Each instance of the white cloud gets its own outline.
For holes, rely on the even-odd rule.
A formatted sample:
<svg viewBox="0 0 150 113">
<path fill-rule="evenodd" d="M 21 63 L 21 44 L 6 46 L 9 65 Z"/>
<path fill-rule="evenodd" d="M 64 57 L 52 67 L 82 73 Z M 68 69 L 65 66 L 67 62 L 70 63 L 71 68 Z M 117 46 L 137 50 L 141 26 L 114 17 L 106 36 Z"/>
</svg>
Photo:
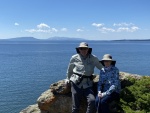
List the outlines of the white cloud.
<svg viewBox="0 0 150 113">
<path fill-rule="evenodd" d="M 132 23 L 127 23 L 123 22 L 125 23 L 116 23 L 118 24 L 114 23 L 114 24 L 110 26 L 109 24 L 109 27 L 102 23 L 92 23 L 92 27 L 93 26 L 99 31 L 102 33 L 117 32 L 134 32 L 140 29 L 140 28 L 136 26 Z M 37 28 L 32 29 L 28 29 L 24 30 L 27 32 L 34 33 L 52 33 L 56 32 L 61 31 L 65 32 L 69 30 L 68 29 L 64 27 L 65 28 L 62 28 L 59 30 L 55 28 L 52 28 L 48 25 L 44 23 L 40 23 L 42 24 L 39 24 L 35 27 Z M 81 32 L 85 31 L 84 28 L 80 28 L 76 29 L 77 32 Z M 18 24 L 16 23 L 16 25 L 20 25 Z"/>
<path fill-rule="evenodd" d="M 39 33 L 37 32 L 41 33 L 39 32 L 43 33 L 41 32 L 46 33 L 50 33 L 52 31 L 48 30 L 36 29 L 26 29 L 28 30 L 24 30 L 31 33 Z"/>
<path fill-rule="evenodd" d="M 85 31 L 81 29 L 78 29 L 75 31 L 80 32 Z"/>
<path fill-rule="evenodd" d="M 113 26 L 133 26 L 135 24 L 131 23 L 127 23 L 123 22 L 125 23 L 116 23 L 118 24 L 114 23 Z"/>
<path fill-rule="evenodd" d="M 49 28 L 51 27 L 46 24 L 42 23 L 36 26 L 38 27 L 34 29 L 28 29 L 24 30 L 27 32 L 34 33 L 50 33 L 57 32 L 59 31 L 55 28 Z"/>
<path fill-rule="evenodd" d="M 95 23 L 91 24 L 96 27 L 98 30 L 99 31 L 102 33 L 115 32 L 134 32 L 140 29 L 140 28 L 136 26 L 132 23 L 128 23 L 124 22 L 125 23 L 116 23 L 118 24 L 114 23 L 113 26 L 111 26 L 107 27 L 106 25 L 106 28 L 104 24 L 99 24 Z"/>
<path fill-rule="evenodd" d="M 134 31 L 141 29 L 139 28 L 140 27 L 134 26 L 130 28 Z"/>
<path fill-rule="evenodd" d="M 132 23 L 121 23 L 115 24 L 114 22 L 113 26 L 118 27 L 116 30 L 116 32 L 125 32 L 123 31 L 129 32 L 133 32 L 139 30 L 139 27 L 136 26 Z"/>
<path fill-rule="evenodd" d="M 101 27 L 105 25 L 102 23 L 98 24 L 96 23 L 92 23 L 92 26 L 99 27 Z"/>
<path fill-rule="evenodd" d="M 24 30 L 27 32 L 34 33 L 51 33 L 59 31 L 58 30 L 54 28 L 50 29 L 46 29 L 48 30 L 40 29 L 28 29 Z"/>
<path fill-rule="evenodd" d="M 126 27 L 120 27 L 115 31 L 120 32 L 125 31 L 129 32 L 130 30 L 130 28 Z"/>
<path fill-rule="evenodd" d="M 61 31 L 68 31 L 68 29 L 66 28 L 62 28 Z"/>
<path fill-rule="evenodd" d="M 59 32 L 58 31 L 56 28 L 52 28 L 51 31 L 55 32 Z"/>
<path fill-rule="evenodd" d="M 115 30 L 111 28 L 102 27 L 102 28 L 97 29 L 103 33 L 111 32 L 115 32 Z"/>
<path fill-rule="evenodd" d="M 15 26 L 19 26 L 19 23 L 14 23 Z"/>
<path fill-rule="evenodd" d="M 48 24 L 42 23 L 38 25 L 37 24 L 37 28 L 41 29 L 44 28 L 50 28 L 50 26 L 46 25 Z"/>
<path fill-rule="evenodd" d="M 115 31 L 118 32 L 123 32 L 124 31 L 129 32 L 133 32 L 139 30 L 139 28 L 135 26 L 131 26 L 133 27 L 120 27 Z"/>
</svg>

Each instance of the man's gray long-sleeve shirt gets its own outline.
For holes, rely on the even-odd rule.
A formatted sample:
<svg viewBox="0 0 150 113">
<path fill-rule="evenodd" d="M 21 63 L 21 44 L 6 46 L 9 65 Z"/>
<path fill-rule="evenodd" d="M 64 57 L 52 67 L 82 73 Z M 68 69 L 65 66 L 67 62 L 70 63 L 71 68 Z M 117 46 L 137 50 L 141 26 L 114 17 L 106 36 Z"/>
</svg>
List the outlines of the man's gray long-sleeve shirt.
<svg viewBox="0 0 150 113">
<path fill-rule="evenodd" d="M 77 73 L 85 76 L 90 76 L 94 73 L 94 69 L 96 66 L 99 70 L 100 69 L 103 67 L 101 63 L 100 63 L 98 59 L 95 55 L 89 54 L 86 58 L 79 54 L 76 54 L 72 56 L 70 60 L 70 62 L 68 66 L 67 75 L 67 79 L 68 79 L 74 83 L 76 84 L 79 79 L 79 76 L 73 73 Z M 93 85 L 92 81 L 88 78 L 84 78 L 78 86 L 80 89 L 81 87 L 86 88 L 91 87 Z"/>
</svg>

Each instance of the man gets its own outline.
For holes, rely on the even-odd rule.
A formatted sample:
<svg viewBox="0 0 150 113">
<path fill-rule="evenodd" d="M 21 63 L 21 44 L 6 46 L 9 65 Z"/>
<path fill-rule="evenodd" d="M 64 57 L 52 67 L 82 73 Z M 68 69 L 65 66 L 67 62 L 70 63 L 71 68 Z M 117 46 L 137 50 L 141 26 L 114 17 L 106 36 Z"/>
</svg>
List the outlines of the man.
<svg viewBox="0 0 150 113">
<path fill-rule="evenodd" d="M 77 53 L 71 57 L 69 65 L 68 64 L 67 77 L 66 82 L 71 82 L 72 101 L 72 113 L 77 113 L 79 112 L 80 102 L 82 97 L 86 97 L 87 98 L 87 102 L 88 104 L 86 113 L 94 113 L 95 111 L 95 100 L 94 93 L 92 89 L 93 84 L 92 75 L 94 72 L 95 65 L 98 69 L 101 69 L 103 67 L 96 56 L 91 54 L 92 50 L 92 48 L 89 48 L 88 44 L 85 42 L 81 42 L 77 48 L 76 47 Z"/>
</svg>

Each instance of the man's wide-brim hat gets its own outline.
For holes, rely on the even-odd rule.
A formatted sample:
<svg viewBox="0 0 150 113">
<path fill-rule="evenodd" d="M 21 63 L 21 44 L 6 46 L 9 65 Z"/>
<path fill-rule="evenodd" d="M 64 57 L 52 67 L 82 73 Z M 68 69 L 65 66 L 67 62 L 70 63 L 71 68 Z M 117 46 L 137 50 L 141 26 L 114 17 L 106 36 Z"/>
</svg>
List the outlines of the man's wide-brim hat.
<svg viewBox="0 0 150 113">
<path fill-rule="evenodd" d="M 113 63 L 110 65 L 115 65 L 116 63 L 116 61 L 111 58 L 113 57 L 109 54 L 106 54 L 102 57 L 104 58 L 100 61 L 104 67 L 104 61 L 111 61 Z"/>
<path fill-rule="evenodd" d="M 88 48 L 88 53 L 91 54 L 92 50 L 92 48 L 89 48 L 88 43 L 84 42 L 81 42 L 78 47 L 76 47 L 77 54 L 78 53 L 80 53 L 79 48 Z"/>
</svg>

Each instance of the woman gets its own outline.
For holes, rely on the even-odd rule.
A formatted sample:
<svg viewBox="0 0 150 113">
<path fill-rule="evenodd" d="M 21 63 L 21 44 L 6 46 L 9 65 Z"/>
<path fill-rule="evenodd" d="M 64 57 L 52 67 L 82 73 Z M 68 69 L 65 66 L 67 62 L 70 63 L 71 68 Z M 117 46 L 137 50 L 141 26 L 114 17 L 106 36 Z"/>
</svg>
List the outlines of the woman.
<svg viewBox="0 0 150 113">
<path fill-rule="evenodd" d="M 98 83 L 98 94 L 96 98 L 96 105 L 98 112 L 99 113 L 110 113 L 109 108 L 109 103 L 113 101 L 114 100 L 118 100 L 120 99 L 119 95 L 121 87 L 120 84 L 119 75 L 119 71 L 117 67 L 115 67 L 115 65 L 116 61 L 113 60 L 111 55 L 110 54 L 106 54 L 102 57 L 104 58 L 100 61 L 104 67 L 100 71 L 100 77 Z"/>
</svg>

